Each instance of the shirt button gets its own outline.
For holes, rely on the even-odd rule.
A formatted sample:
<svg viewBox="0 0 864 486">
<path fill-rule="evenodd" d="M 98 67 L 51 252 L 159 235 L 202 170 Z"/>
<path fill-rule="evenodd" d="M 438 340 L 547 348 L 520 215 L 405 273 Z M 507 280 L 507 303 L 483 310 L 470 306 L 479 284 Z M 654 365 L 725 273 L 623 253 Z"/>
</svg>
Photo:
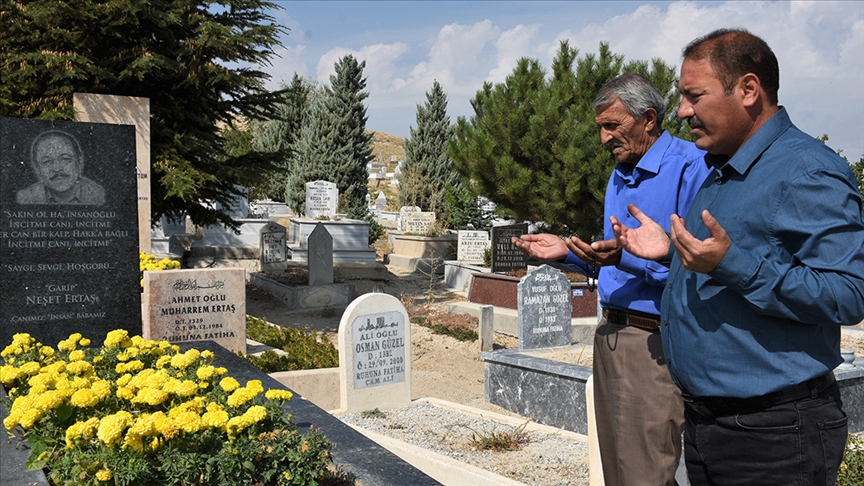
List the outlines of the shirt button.
<svg viewBox="0 0 864 486">
<path fill-rule="evenodd" d="M 668 286 L 669 289 L 672 289 L 673 285 L 674 284 L 669 283 Z"/>
<path fill-rule="evenodd" d="M 626 213 L 626 215 L 625 215 L 627 218 L 631 217 L 630 213 Z"/>
</svg>

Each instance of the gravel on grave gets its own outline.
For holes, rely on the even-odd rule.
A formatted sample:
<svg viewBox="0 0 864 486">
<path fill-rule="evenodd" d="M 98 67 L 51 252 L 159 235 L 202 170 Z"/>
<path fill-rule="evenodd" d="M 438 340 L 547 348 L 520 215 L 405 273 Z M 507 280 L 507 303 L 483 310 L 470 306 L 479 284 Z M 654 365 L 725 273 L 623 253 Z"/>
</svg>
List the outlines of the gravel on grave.
<svg viewBox="0 0 864 486">
<path fill-rule="evenodd" d="M 516 427 L 496 423 L 454 410 L 424 402 L 415 402 L 408 406 L 381 412 L 365 418 L 358 414 L 346 414 L 336 417 L 344 422 L 391 437 L 526 484 L 539 486 L 556 485 L 588 485 L 588 448 L 586 442 L 568 438 L 562 435 L 525 430 L 528 440 L 520 450 L 504 452 L 478 451 L 472 446 L 472 436 L 497 432 L 512 433 Z"/>
</svg>

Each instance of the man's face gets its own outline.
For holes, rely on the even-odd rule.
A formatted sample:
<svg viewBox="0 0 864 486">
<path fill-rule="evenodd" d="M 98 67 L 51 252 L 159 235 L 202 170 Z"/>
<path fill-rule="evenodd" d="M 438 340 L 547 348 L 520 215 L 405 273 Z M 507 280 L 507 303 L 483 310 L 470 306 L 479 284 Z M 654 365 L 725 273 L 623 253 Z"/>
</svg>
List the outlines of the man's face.
<svg viewBox="0 0 864 486">
<path fill-rule="evenodd" d="M 646 125 L 647 121 L 644 115 L 635 120 L 626 109 L 620 99 L 615 99 L 615 101 L 597 108 L 595 120 L 600 129 L 600 138 L 603 145 L 611 149 L 613 154 L 618 162 L 635 165 L 648 150 L 653 142 L 647 131 Z"/>
<path fill-rule="evenodd" d="M 681 67 L 681 74 L 679 82 L 679 90 L 682 95 L 682 101 L 678 111 L 679 118 L 686 119 L 696 140 L 696 146 L 713 154 L 732 156 L 746 139 L 748 123 L 747 113 L 741 102 L 741 91 L 737 85 L 731 94 L 725 95 L 725 88 L 707 59 L 685 59 Z"/>
<path fill-rule="evenodd" d="M 67 191 L 75 185 L 80 175 L 81 163 L 70 141 L 62 137 L 47 137 L 39 142 L 35 150 L 35 164 L 40 178 L 50 190 L 60 193 Z"/>
</svg>

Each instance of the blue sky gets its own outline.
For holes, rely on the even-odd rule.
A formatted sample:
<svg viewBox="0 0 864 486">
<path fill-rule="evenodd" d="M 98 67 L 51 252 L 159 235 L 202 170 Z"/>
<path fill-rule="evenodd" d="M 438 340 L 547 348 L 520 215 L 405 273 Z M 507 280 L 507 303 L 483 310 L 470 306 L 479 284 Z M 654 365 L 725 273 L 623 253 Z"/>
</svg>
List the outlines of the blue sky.
<svg viewBox="0 0 864 486">
<path fill-rule="evenodd" d="M 583 54 L 597 52 L 599 41 L 608 41 L 613 52 L 623 54 L 627 60 L 660 57 L 671 65 L 680 66 L 680 49 L 693 39 L 718 27 L 743 27 L 767 40 L 779 59 L 781 76 L 779 98 L 798 127 L 814 136 L 829 134 L 829 145 L 856 161 L 864 152 L 864 1 L 723 2 L 557 1 L 504 1 L 492 2 L 458 1 L 284 1 L 273 17 L 290 30 L 271 67 L 266 69 L 272 76 L 270 88 L 289 81 L 295 73 L 328 84 L 336 60 L 349 53 L 366 62 L 368 129 L 408 137 L 410 126 L 416 127 L 416 104 L 422 104 L 435 79 L 441 84 L 448 97 L 448 113 L 453 123 L 458 116 L 470 117 L 473 113 L 469 102 L 485 81 L 502 82 L 522 56 L 537 59 L 548 69 L 561 40 L 566 39 Z"/>
</svg>

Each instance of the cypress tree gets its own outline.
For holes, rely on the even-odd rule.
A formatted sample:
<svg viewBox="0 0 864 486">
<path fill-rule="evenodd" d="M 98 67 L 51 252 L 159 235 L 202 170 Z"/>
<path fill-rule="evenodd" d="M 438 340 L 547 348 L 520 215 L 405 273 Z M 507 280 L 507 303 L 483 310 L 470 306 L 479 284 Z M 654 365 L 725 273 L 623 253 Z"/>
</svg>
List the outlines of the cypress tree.
<svg viewBox="0 0 864 486">
<path fill-rule="evenodd" d="M 399 177 L 399 206 L 418 206 L 425 211 L 434 211 L 439 219 L 446 214 L 445 194 L 448 187 L 457 192 L 461 190 L 460 175 L 455 169 L 452 161 L 447 154 L 447 145 L 452 134 L 449 117 L 446 112 L 447 108 L 447 98 L 440 84 L 435 80 L 431 92 L 426 92 L 426 103 L 422 106 L 418 105 L 416 114 L 417 128 L 409 127 L 410 135 L 404 143 L 406 158 Z"/>
</svg>

